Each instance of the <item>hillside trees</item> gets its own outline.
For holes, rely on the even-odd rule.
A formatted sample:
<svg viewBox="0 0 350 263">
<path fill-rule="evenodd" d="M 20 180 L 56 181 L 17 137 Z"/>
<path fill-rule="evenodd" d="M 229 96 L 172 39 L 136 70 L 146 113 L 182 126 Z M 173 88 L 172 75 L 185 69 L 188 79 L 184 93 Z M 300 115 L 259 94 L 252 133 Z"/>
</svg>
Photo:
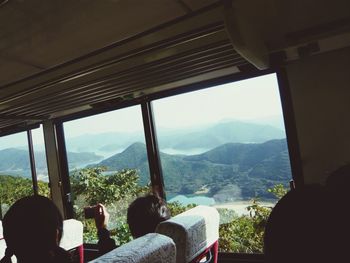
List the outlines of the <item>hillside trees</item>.
<svg viewBox="0 0 350 263">
<path fill-rule="evenodd" d="M 71 181 L 72 191 L 74 195 L 74 204 L 75 218 L 82 221 L 84 225 L 84 242 L 97 242 L 95 225 L 93 220 L 85 220 L 83 210 L 84 206 L 94 205 L 98 203 L 103 203 L 107 208 L 111 216 L 110 221 L 111 236 L 115 239 L 117 244 L 120 245 L 130 241 L 132 238 L 126 222 L 126 213 L 129 203 L 134 200 L 137 196 L 146 194 L 149 190 L 148 187 L 143 187 L 139 185 L 139 175 L 137 170 L 130 169 L 118 171 L 110 175 L 104 175 L 105 168 L 100 167 L 96 168 L 87 168 L 74 171 L 71 177 Z M 219 250 L 223 252 L 256 253 L 262 252 L 264 229 L 272 207 L 262 206 L 259 200 L 256 197 L 247 208 L 249 214 L 238 216 L 233 209 L 217 208 L 220 214 L 219 243 Z M 2 204 L 10 205 L 18 199 L 24 196 L 33 194 L 32 183 L 30 179 L 19 177 L 0 175 L 0 195 Z M 185 206 L 177 202 L 168 203 L 172 216 L 176 215 L 194 207 L 194 204 Z M 281 184 L 278 184 L 267 190 L 278 199 L 282 197 L 288 190 Z M 49 196 L 49 189 L 47 183 L 38 181 L 41 195 Z"/>
<path fill-rule="evenodd" d="M 149 192 L 148 187 L 141 187 L 139 184 L 139 176 L 137 170 L 129 169 L 121 170 L 110 175 L 105 175 L 102 173 L 106 171 L 106 167 L 96 167 L 92 168 L 87 168 L 74 171 L 71 177 L 71 182 L 74 204 L 75 217 L 83 222 L 84 226 L 84 242 L 96 242 L 97 238 L 95 225 L 93 220 L 85 220 L 83 210 L 84 207 L 91 206 L 101 203 L 105 205 L 110 215 L 111 231 L 111 235 L 116 241 L 118 245 L 131 241 L 131 237 L 126 220 L 126 213 L 128 205 L 138 196 Z"/>
<path fill-rule="evenodd" d="M 247 208 L 249 214 L 240 216 L 231 216 L 232 220 L 225 220 L 224 223 L 220 224 L 219 233 L 219 250 L 223 252 L 248 253 L 263 253 L 263 238 L 266 224 L 272 208 L 271 206 L 262 206 L 258 198 L 251 199 L 251 203 Z M 267 190 L 267 192 L 271 193 L 278 199 L 279 199 L 286 194 L 288 190 L 282 184 L 278 184 Z M 232 213 L 232 210 L 224 209 L 218 209 L 222 221 L 228 213 Z"/>
<path fill-rule="evenodd" d="M 219 251 L 223 252 L 246 253 L 263 253 L 263 240 L 265 227 L 272 208 L 271 206 L 263 206 L 257 197 L 251 200 L 251 204 L 247 208 L 248 214 L 244 215 L 238 216 L 234 210 L 225 208 L 217 208 L 220 215 L 219 238 Z M 171 211 L 172 217 L 187 210 L 195 206 L 194 204 L 185 206 L 177 202 L 167 204 Z M 277 184 L 266 191 L 272 194 L 278 199 L 279 199 L 287 193 L 287 189 L 281 184 Z"/>
<path fill-rule="evenodd" d="M 33 193 L 33 187 L 32 180 L 30 179 L 17 176 L 5 175 L 0 175 L 0 200 L 1 208 L 3 209 L 2 213 L 3 215 L 12 204 L 17 200 L 25 196 L 32 195 Z M 47 183 L 42 181 L 38 181 L 38 186 L 39 194 L 48 197 L 50 196 L 50 191 Z"/>
</svg>

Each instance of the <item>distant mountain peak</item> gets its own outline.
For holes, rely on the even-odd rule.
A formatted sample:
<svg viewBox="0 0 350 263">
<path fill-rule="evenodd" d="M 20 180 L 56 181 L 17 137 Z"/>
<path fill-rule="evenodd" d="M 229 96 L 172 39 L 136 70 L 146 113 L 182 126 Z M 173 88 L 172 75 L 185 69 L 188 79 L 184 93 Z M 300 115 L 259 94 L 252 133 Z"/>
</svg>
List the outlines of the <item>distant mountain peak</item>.
<svg viewBox="0 0 350 263">
<path fill-rule="evenodd" d="M 135 142 L 129 146 L 123 151 L 112 156 L 100 162 L 99 165 L 106 166 L 110 168 L 111 169 L 116 169 L 118 170 L 126 168 L 133 169 L 137 167 L 145 161 L 147 161 L 147 155 L 146 146 L 144 143 L 140 142 Z"/>
<path fill-rule="evenodd" d="M 132 144 L 125 149 L 122 153 L 130 151 L 141 150 L 145 149 L 146 147 L 145 143 L 140 142 L 136 142 Z"/>
</svg>

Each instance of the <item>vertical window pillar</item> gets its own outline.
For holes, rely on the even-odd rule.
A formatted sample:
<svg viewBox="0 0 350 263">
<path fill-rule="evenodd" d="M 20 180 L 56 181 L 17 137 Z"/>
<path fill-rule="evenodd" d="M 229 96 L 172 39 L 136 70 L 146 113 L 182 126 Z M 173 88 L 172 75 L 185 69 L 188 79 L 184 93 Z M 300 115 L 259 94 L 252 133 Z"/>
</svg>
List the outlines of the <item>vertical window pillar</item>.
<svg viewBox="0 0 350 263">
<path fill-rule="evenodd" d="M 153 190 L 153 193 L 158 195 L 164 199 L 166 199 L 164 188 L 164 184 L 160 159 L 158 146 L 153 114 L 152 106 L 151 102 L 144 102 L 141 104 L 144 127 L 146 142 L 148 156 L 150 173 L 152 186 Z"/>
<path fill-rule="evenodd" d="M 34 150 L 33 145 L 32 134 L 31 130 L 27 130 L 27 137 L 28 143 L 29 155 L 31 170 L 32 179 L 34 195 L 38 195 L 38 186 L 36 170 L 35 161 Z"/>
<path fill-rule="evenodd" d="M 292 173 L 293 181 L 294 181 L 291 185 L 291 187 L 302 187 L 304 184 L 304 179 L 302 165 L 301 157 L 297 132 L 296 127 L 294 112 L 291 94 L 288 80 L 286 70 L 281 68 L 276 72 L 280 94 L 285 126 L 286 133 L 289 153 Z"/>
<path fill-rule="evenodd" d="M 0 195 L 0 220 L 4 219 L 3 218 L 2 205 L 2 200 Z M 2 190 L 1 187 L 0 190 Z"/>
<path fill-rule="evenodd" d="M 46 121 L 43 125 L 44 136 L 47 161 L 48 172 L 51 191 L 51 196 L 53 201 L 56 205 L 60 211 L 64 218 L 71 218 L 71 210 L 68 204 L 70 204 L 70 200 L 68 192 L 65 188 L 68 174 L 66 170 L 67 165 L 65 155 L 63 157 L 62 153 L 65 149 L 64 140 L 62 143 L 62 138 L 64 137 L 62 133 L 63 129 L 62 124 L 56 124 L 51 121 Z"/>
</svg>

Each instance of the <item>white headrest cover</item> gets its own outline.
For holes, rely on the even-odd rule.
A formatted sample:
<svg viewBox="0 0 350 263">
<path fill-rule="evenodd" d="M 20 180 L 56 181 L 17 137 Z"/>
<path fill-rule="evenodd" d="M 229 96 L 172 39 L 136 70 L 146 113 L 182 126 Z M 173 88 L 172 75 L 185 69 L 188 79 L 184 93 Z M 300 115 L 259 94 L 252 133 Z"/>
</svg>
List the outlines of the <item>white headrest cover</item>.
<svg viewBox="0 0 350 263">
<path fill-rule="evenodd" d="M 73 219 L 63 220 L 63 234 L 62 238 L 60 242 L 60 247 L 64 248 L 65 250 L 69 250 L 78 247 L 83 244 L 83 225 L 80 221 Z"/>
<path fill-rule="evenodd" d="M 3 231 L 2 222 L 0 219 L 0 259 L 2 259 L 4 257 L 6 249 L 6 243 L 4 239 L 3 238 Z M 13 255 L 11 259 L 13 263 L 16 263 L 17 261 L 16 257 L 14 256 Z"/>
<path fill-rule="evenodd" d="M 166 236 L 155 233 L 150 233 L 134 240 L 117 248 L 106 254 L 90 262 L 91 263 L 103 262 L 118 263 L 176 263 L 176 248 L 174 243 L 172 239 Z"/>
<path fill-rule="evenodd" d="M 3 237 L 3 231 L 2 222 L 0 219 L 0 239 L 4 238 Z"/>
<path fill-rule="evenodd" d="M 215 208 L 207 206 L 198 206 L 161 223 L 157 226 L 156 232 L 166 235 L 172 238 L 176 244 L 177 254 L 177 263 L 188 263 L 219 239 L 219 213 Z"/>
</svg>

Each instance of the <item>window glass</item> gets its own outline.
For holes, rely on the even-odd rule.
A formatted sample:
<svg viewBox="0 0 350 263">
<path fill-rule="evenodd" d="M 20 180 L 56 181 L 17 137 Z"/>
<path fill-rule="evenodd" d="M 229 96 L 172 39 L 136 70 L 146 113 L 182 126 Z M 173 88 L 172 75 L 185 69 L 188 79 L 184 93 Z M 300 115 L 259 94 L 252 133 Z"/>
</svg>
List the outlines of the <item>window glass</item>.
<svg viewBox="0 0 350 263">
<path fill-rule="evenodd" d="M 264 223 L 274 205 L 288 187 L 291 176 L 290 164 L 278 87 L 275 74 L 272 74 L 161 99 L 154 101 L 153 106 L 157 131 L 159 147 L 167 198 L 174 215 L 194 205 L 202 204 L 216 207 L 221 215 L 219 247 L 222 252 L 232 252 L 253 253 L 262 252 Z"/>
<path fill-rule="evenodd" d="M 34 153 L 36 172 L 38 184 L 38 192 L 39 194 L 47 197 L 50 198 L 49 180 L 46 156 L 45 147 L 44 137 L 42 125 L 40 125 L 40 127 L 36 129 L 32 130 L 32 137 Z"/>
<path fill-rule="evenodd" d="M 29 152 L 27 140 L 27 132 L 22 132 L 16 134 L 0 137 L 0 209 L 0 216 L 2 217 L 13 203 L 17 200 L 25 196 L 32 195 L 33 193 L 33 189 L 31 171 L 29 157 Z"/>
<path fill-rule="evenodd" d="M 128 205 L 138 196 L 149 191 L 149 183 L 150 179 L 141 110 L 140 105 L 76 120 L 64 123 L 64 128 L 68 161 L 69 165 L 71 187 L 74 200 L 75 217 L 84 222 L 84 242 L 93 243 L 97 241 L 96 232 L 93 219 L 85 219 L 83 211 L 84 206 L 93 206 L 100 202 L 107 207 L 110 217 L 108 228 L 119 245 L 128 242 L 131 238 L 126 221 L 126 213 Z"/>
</svg>

